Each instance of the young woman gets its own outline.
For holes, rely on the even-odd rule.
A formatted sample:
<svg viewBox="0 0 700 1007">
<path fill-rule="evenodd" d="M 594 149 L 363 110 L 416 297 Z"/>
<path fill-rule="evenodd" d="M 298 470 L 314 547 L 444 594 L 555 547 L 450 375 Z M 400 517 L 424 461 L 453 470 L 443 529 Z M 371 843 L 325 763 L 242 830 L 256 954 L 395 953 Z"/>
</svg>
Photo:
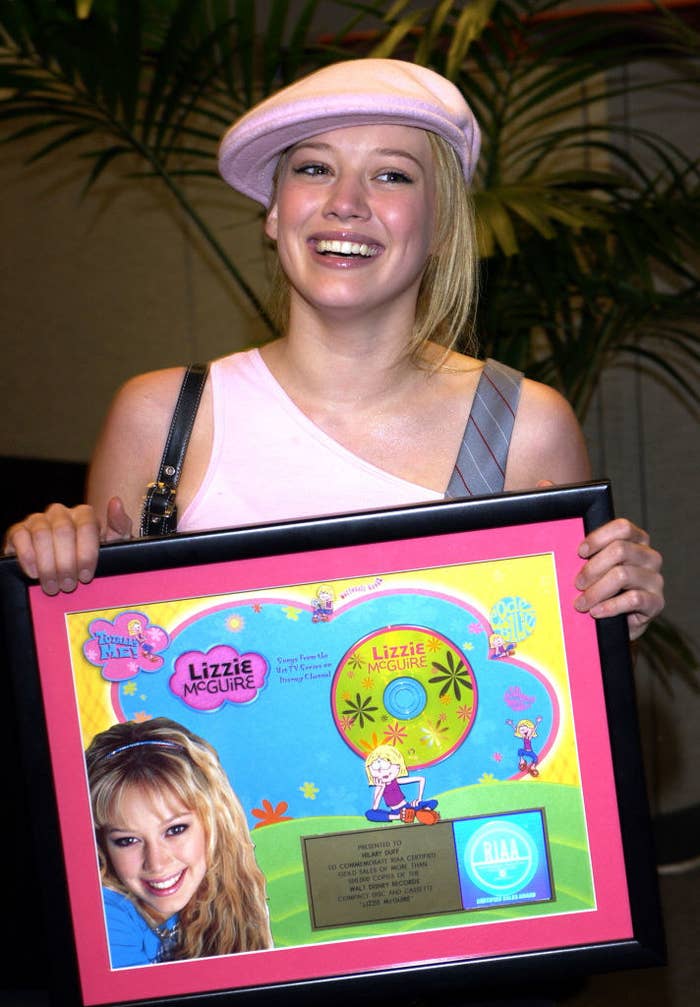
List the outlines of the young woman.
<svg viewBox="0 0 700 1007">
<path fill-rule="evenodd" d="M 103 898 L 112 968 L 117 968 L 272 947 L 263 876 L 254 859 L 253 846 L 244 814 L 212 746 L 182 726 L 163 717 L 144 722 L 118 724 L 96 736 L 87 750 L 86 759 L 103 889 Z"/>
<path fill-rule="evenodd" d="M 480 131 L 468 106 L 455 86 L 428 69 L 396 60 L 359 60 L 330 65 L 260 103 L 229 130 L 221 145 L 220 172 L 233 187 L 265 204 L 267 234 L 277 245 L 280 269 L 276 300 L 282 337 L 254 351 L 234 354 L 213 363 L 193 432 L 178 493 L 181 530 L 213 528 L 574 482 L 589 479 L 589 464 L 582 434 L 569 405 L 551 388 L 524 379 L 509 369 L 451 349 L 468 331 L 474 308 L 475 247 L 468 187 L 478 154 Z M 141 510 L 145 487 L 155 477 L 183 371 L 175 368 L 133 378 L 117 395 L 96 450 L 89 475 L 87 504 L 71 510 L 56 504 L 12 527 L 5 546 L 49 592 L 70 591 L 93 576 L 100 542 L 128 536 Z M 596 617 L 625 613 L 633 639 L 663 607 L 661 563 L 645 532 L 621 518 L 591 532 L 581 544 L 577 608 Z"/>
</svg>

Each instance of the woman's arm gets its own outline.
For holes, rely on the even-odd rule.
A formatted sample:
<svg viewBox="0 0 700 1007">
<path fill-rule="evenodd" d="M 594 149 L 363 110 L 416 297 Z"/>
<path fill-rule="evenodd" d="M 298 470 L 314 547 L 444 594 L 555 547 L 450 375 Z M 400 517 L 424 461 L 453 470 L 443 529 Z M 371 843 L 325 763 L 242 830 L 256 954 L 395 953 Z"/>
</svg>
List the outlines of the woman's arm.
<svg viewBox="0 0 700 1007">
<path fill-rule="evenodd" d="M 639 638 L 652 618 L 661 612 L 664 606 L 662 567 L 662 556 L 650 545 L 648 533 L 621 517 L 596 529 L 581 543 L 579 554 L 585 561 L 576 579 L 576 587 L 582 592 L 576 602 L 576 608 L 597 618 L 621 614 L 627 615 L 631 640 Z M 512 490 L 585 481 L 591 478 L 589 460 L 582 432 L 569 404 L 551 387 L 525 380 L 515 424 L 507 466 L 505 489 Z"/>
<path fill-rule="evenodd" d="M 87 486 L 87 503 L 71 508 L 52 503 L 44 512 L 32 514 L 9 528 L 5 538 L 4 554 L 16 555 L 26 575 L 38 579 L 48 594 L 74 590 L 78 582 L 88 583 L 94 575 L 100 543 L 130 536 L 134 522 L 138 520 L 146 486 L 155 476 L 183 374 L 181 367 L 139 376 L 129 381 L 118 392 L 110 408 L 91 463 Z"/>
</svg>

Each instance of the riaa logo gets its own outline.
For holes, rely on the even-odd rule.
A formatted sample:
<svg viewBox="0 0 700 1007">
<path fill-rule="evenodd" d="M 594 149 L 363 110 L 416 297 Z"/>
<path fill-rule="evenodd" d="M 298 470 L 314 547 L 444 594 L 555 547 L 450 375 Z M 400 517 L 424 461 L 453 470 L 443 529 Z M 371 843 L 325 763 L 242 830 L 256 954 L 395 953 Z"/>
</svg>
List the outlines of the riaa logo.
<svg viewBox="0 0 700 1007">
<path fill-rule="evenodd" d="M 477 829 L 466 844 L 463 855 L 464 867 L 472 883 L 486 892 L 503 896 L 517 893 L 530 883 L 538 868 L 539 856 L 536 844 L 528 833 L 515 823 L 501 820 L 491 820 Z"/>
</svg>

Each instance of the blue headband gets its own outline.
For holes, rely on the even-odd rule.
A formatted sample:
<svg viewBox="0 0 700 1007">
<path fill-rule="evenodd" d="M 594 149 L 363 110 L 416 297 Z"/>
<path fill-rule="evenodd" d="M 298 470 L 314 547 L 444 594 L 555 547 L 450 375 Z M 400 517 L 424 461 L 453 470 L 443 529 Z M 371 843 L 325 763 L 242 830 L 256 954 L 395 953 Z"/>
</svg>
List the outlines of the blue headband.
<svg viewBox="0 0 700 1007">
<path fill-rule="evenodd" d="M 110 758 L 122 752 L 135 748 L 145 746 L 154 746 L 171 749 L 186 754 L 186 750 L 184 746 L 176 742 L 166 740 L 146 739 L 133 742 L 121 746 L 105 754 L 103 758 Z"/>
</svg>

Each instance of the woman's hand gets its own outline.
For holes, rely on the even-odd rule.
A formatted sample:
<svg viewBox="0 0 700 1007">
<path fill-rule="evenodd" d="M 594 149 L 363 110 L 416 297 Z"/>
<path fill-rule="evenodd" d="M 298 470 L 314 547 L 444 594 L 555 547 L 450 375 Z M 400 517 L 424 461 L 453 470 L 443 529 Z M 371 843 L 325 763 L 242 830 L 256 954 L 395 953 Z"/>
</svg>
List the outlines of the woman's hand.
<svg viewBox="0 0 700 1007">
<path fill-rule="evenodd" d="M 120 498 L 114 497 L 109 501 L 105 528 L 101 528 L 94 510 L 89 504 L 68 508 L 60 504 L 52 504 L 44 512 L 32 514 L 10 527 L 5 537 L 4 554 L 16 556 L 24 572 L 33 579 L 38 579 L 44 591 L 50 595 L 73 591 L 79 582 L 87 583 L 94 577 L 100 543 L 130 537 L 132 524 Z"/>
<path fill-rule="evenodd" d="M 587 536 L 579 547 L 579 555 L 586 560 L 575 581 L 575 585 L 582 593 L 574 604 L 578 611 L 589 612 L 595 619 L 622 614 L 627 614 L 630 639 L 634 640 L 640 637 L 651 620 L 664 609 L 663 578 L 661 574 L 662 556 L 651 547 L 648 534 L 628 520 L 621 517 L 598 527 Z M 552 480 L 539 480 L 536 488 L 554 487 Z"/>
<path fill-rule="evenodd" d="M 575 587 L 582 592 L 574 604 L 578 611 L 590 613 L 595 619 L 626 613 L 629 627 L 630 639 L 635 640 L 643 633 L 651 620 L 661 612 L 664 606 L 662 567 L 662 556 L 651 547 L 648 534 L 626 519 L 620 518 L 598 527 L 586 537 L 579 548 L 579 555 L 586 560 L 575 581 Z"/>
</svg>

